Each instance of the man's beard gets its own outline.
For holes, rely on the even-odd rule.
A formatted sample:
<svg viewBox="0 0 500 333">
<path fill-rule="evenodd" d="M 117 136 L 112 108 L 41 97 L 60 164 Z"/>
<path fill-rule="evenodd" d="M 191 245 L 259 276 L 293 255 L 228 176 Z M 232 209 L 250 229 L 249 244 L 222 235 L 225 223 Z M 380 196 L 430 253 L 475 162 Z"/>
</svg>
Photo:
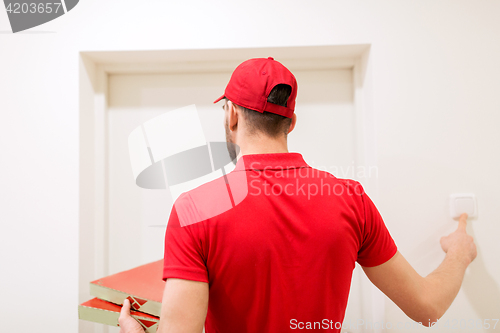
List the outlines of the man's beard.
<svg viewBox="0 0 500 333">
<path fill-rule="evenodd" d="M 238 152 L 237 145 L 235 144 L 234 143 L 231 138 L 229 129 L 227 121 L 226 120 L 225 124 L 226 144 L 229 155 L 232 162 L 236 165 L 236 159 Z"/>
</svg>

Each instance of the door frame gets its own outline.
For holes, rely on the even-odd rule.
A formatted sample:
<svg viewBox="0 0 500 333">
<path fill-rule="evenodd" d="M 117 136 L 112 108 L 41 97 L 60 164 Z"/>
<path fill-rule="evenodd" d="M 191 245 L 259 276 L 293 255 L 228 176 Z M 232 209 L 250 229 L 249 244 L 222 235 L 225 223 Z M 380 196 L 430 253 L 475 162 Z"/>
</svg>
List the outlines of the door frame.
<svg viewBox="0 0 500 333">
<path fill-rule="evenodd" d="M 353 74 L 353 87 L 355 150 L 356 166 L 364 166 L 377 167 L 376 152 L 376 136 L 372 102 L 373 91 L 371 73 L 370 44 L 357 44 L 352 45 L 295 46 L 289 47 L 216 49 L 166 50 L 140 51 L 83 51 L 79 53 L 79 86 L 80 106 L 79 119 L 80 159 L 79 168 L 79 301 L 83 302 L 91 297 L 88 292 L 88 282 L 109 274 L 108 260 L 109 232 L 108 210 L 105 200 L 107 196 L 106 180 L 107 160 L 106 114 L 109 100 L 108 83 L 109 76 L 115 74 L 190 73 L 231 71 L 240 63 L 248 58 L 272 56 L 284 63 L 292 70 L 351 69 Z M 359 286 L 364 299 L 360 301 L 364 319 L 379 322 L 383 321 L 385 316 L 384 299 L 375 287 L 365 281 L 361 281 Z M 373 200 L 377 202 L 377 179 L 371 177 L 362 185 Z M 106 328 L 93 331 L 108 332 Z M 91 326 L 86 326 L 85 331 L 89 330 Z"/>
</svg>

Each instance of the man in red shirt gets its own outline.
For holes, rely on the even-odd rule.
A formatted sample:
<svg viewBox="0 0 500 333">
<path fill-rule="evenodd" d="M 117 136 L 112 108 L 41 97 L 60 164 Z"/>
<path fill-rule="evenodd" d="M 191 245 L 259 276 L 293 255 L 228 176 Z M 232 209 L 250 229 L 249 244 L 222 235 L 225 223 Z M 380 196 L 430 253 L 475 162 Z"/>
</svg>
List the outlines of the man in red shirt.
<svg viewBox="0 0 500 333">
<path fill-rule="evenodd" d="M 247 60 L 234 71 L 223 96 L 215 102 L 224 99 L 225 125 L 229 154 L 234 159 L 237 155 L 236 145 L 241 149 L 234 171 L 184 194 L 174 204 L 166 229 L 163 277 L 166 281 L 159 332 L 202 332 L 204 326 L 207 333 L 262 332 L 288 332 L 297 329 L 313 329 L 340 332 L 347 302 L 353 269 L 357 261 L 372 282 L 399 306 L 412 319 L 428 327 L 443 315 L 459 291 L 466 267 L 477 256 L 474 242 L 465 230 L 467 215 L 463 215 L 455 232 L 441 239 L 442 248 L 447 254 L 442 264 L 425 278 L 416 273 L 399 252 L 378 211 L 359 183 L 353 180 L 339 179 L 328 173 L 309 167 L 299 153 L 289 153 L 287 147 L 287 136 L 294 128 L 297 119 L 294 112 L 297 83 L 292 73 L 273 58 Z M 123 332 L 142 332 L 140 326 L 128 315 L 129 303 L 125 301 L 119 323 Z"/>
</svg>

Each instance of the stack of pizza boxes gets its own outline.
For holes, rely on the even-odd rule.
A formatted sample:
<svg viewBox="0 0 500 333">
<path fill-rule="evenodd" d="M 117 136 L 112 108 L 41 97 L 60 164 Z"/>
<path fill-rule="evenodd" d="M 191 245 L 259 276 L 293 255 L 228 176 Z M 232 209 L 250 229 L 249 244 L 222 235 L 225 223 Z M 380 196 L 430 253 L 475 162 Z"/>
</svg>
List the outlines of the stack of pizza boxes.
<svg viewBox="0 0 500 333">
<path fill-rule="evenodd" d="M 79 318 L 81 319 L 113 326 L 118 326 L 118 320 L 124 299 L 129 299 L 131 306 L 131 316 L 137 320 L 143 327 L 147 333 L 153 333 L 157 331 L 161 309 L 161 304 L 165 283 L 162 278 L 163 264 L 163 260 L 158 261 L 147 264 L 90 282 L 90 293 L 94 298 L 78 306 Z"/>
</svg>

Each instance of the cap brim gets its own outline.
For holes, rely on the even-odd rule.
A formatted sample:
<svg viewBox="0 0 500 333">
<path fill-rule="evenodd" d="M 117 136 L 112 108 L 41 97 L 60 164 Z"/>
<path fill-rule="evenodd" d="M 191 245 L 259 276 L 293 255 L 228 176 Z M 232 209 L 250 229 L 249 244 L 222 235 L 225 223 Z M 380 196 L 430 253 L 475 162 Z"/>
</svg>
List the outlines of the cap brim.
<svg viewBox="0 0 500 333">
<path fill-rule="evenodd" d="M 223 95 L 212 103 L 214 103 L 214 104 L 218 102 L 224 98 L 226 96 Z"/>
</svg>

